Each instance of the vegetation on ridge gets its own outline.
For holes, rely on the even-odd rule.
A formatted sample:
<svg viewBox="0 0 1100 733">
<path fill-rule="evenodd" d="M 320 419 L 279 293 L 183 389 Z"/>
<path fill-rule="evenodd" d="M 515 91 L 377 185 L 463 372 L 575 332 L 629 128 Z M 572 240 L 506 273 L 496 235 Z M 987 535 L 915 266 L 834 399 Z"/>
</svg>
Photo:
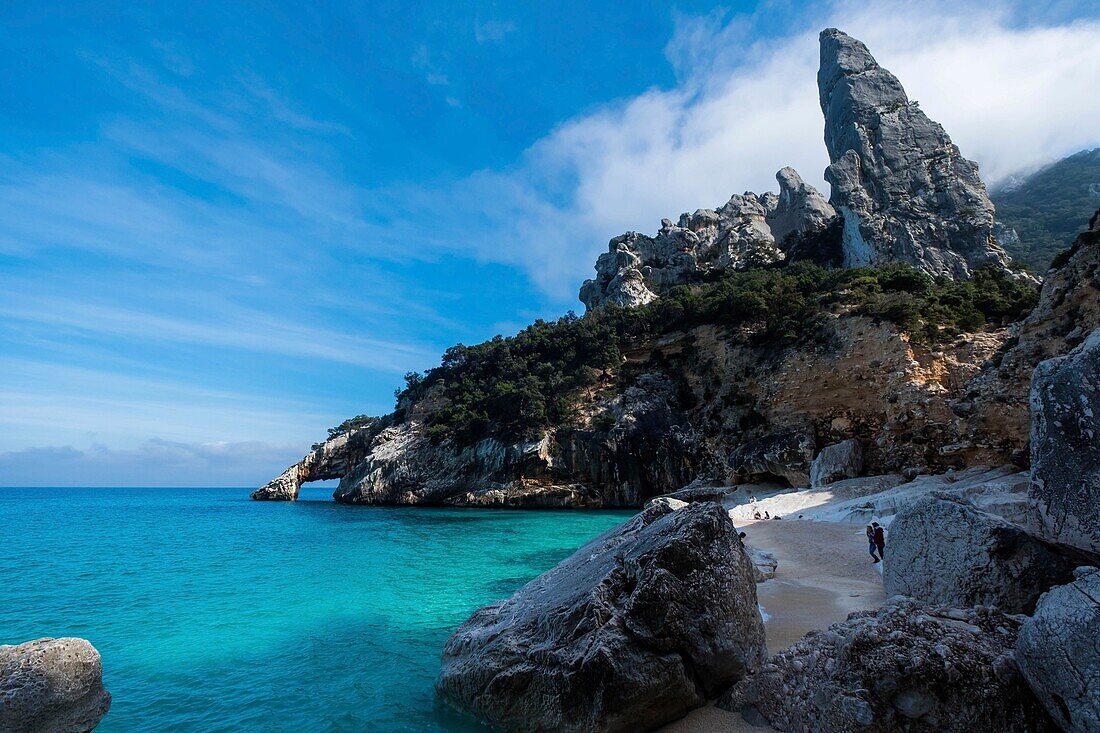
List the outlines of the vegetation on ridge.
<svg viewBox="0 0 1100 733">
<path fill-rule="evenodd" d="M 452 437 L 463 443 L 494 435 L 511 440 L 537 435 L 547 428 L 570 421 L 581 389 L 592 388 L 621 363 L 623 347 L 654 337 L 703 325 L 749 328 L 752 340 L 758 345 L 780 347 L 813 338 L 831 313 L 848 312 L 894 323 L 915 341 L 928 344 L 1021 318 L 1037 303 L 1038 290 L 995 269 L 978 270 L 972 281 L 936 279 L 905 265 L 891 265 L 879 268 L 827 269 L 804 262 L 787 267 L 725 272 L 710 282 L 673 288 L 651 304 L 634 308 L 604 308 L 579 317 L 572 313 L 554 322 L 539 320 L 513 337 L 498 337 L 475 346 L 456 345 L 446 351 L 440 365 L 422 374 L 407 374 L 405 389 L 397 393 L 399 405 L 408 406 L 432 393 L 434 403 L 424 412 L 432 439 Z"/>
<path fill-rule="evenodd" d="M 991 191 L 991 197 L 996 207 L 996 219 L 1016 231 L 1020 241 L 1006 243 L 1006 249 L 1014 259 L 1025 262 L 1039 273 L 1045 272 L 1057 255 L 1071 244 L 1079 230 L 1081 222 L 1087 220 L 1100 204 L 1100 148 L 1077 153 L 1043 168 L 1012 185 Z"/>
</svg>

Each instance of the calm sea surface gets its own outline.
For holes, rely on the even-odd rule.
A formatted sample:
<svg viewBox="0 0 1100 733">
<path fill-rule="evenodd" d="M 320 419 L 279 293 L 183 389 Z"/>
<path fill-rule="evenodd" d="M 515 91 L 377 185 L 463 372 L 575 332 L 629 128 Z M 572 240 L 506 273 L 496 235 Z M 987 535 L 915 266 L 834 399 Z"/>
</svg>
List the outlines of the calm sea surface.
<svg viewBox="0 0 1100 733">
<path fill-rule="evenodd" d="M 431 691 L 441 648 L 452 630 L 480 605 L 505 596 L 603 530 L 628 518 L 625 512 L 554 512 L 346 507 L 331 502 L 328 489 L 306 489 L 296 504 L 251 502 L 245 489 L 0 489 L 0 645 L 46 636 L 87 637 L 103 655 L 105 685 L 115 700 L 97 733 L 140 731 L 258 732 L 263 731 L 459 731 L 486 730 L 438 705 Z"/>
</svg>

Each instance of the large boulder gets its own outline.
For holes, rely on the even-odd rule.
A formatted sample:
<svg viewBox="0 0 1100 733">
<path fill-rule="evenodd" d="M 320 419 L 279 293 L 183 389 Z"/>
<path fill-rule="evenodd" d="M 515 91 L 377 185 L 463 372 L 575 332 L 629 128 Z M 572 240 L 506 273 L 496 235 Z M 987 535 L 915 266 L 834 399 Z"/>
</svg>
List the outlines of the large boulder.
<svg viewBox="0 0 1100 733">
<path fill-rule="evenodd" d="M 861 444 L 853 438 L 825 447 L 812 462 L 810 470 L 810 483 L 812 487 L 817 488 L 844 479 L 858 477 L 863 467 L 863 458 Z"/>
<path fill-rule="evenodd" d="M 775 174 L 781 192 L 758 195 L 751 192 L 732 196 L 727 203 L 716 209 L 700 209 L 691 214 L 683 213 L 676 223 L 666 218 L 655 237 L 631 231 L 612 239 L 606 252 L 595 262 L 596 278 L 584 281 L 579 296 L 589 310 L 607 305 L 636 306 L 650 302 L 672 286 L 690 283 L 708 272 L 774 264 L 788 258 L 788 252 L 797 249 L 802 259 L 818 259 L 820 249 L 827 249 L 836 212 L 820 193 L 803 181 L 796 171 L 788 167 Z"/>
<path fill-rule="evenodd" d="M 902 508 L 890 526 L 889 541 L 883 564 L 883 579 L 887 595 L 906 595 L 931 603 L 967 607 L 990 604 L 1008 613 L 1031 613 L 1039 596 L 1053 586 L 1067 582 L 1072 578 L 1073 563 L 1019 527 L 995 515 L 982 511 L 961 497 L 938 492 Z"/>
<path fill-rule="evenodd" d="M 1081 550 L 1094 557 L 1100 557 L 1100 329 L 1096 329 L 1082 344 L 1066 355 L 1042 362 L 1034 371 L 1031 394 L 1031 446 L 1032 480 L 1029 490 L 1032 528 L 1045 539 Z"/>
<path fill-rule="evenodd" d="M 445 646 L 436 690 L 448 702 L 506 731 L 647 731 L 681 716 L 756 668 L 766 656 L 763 625 L 758 609 L 752 566 L 725 510 L 718 503 L 687 503 L 659 498 L 630 521 L 596 538 L 551 570 L 532 581 L 508 599 L 479 609 L 458 629 Z"/>
<path fill-rule="evenodd" d="M 1062 729 L 1071 733 L 1094 733 L 1100 730 L 1100 570 L 1094 567 L 1082 567 L 1077 572 L 1077 579 L 1072 583 L 1055 588 L 1042 597 L 1033 616 L 1023 623 L 1016 645 L 1016 656 L 1020 669 L 1039 699 Z"/>
<path fill-rule="evenodd" d="M 110 709 L 111 695 L 103 688 L 101 657 L 87 640 L 76 638 L 44 638 L 17 645 L 0 645 L 0 731 L 7 733 L 87 733 L 95 728 Z"/>
<path fill-rule="evenodd" d="M 741 445 L 730 455 L 730 465 L 733 481 L 740 483 L 780 479 L 795 487 L 808 485 L 810 480 L 809 472 L 814 450 L 814 440 L 808 434 L 796 431 L 769 434 Z"/>
<path fill-rule="evenodd" d="M 781 731 L 804 733 L 941 733 L 948 730 L 972 733 L 1036 733 L 1056 730 L 1014 663 L 1012 652 L 1019 626 L 1018 618 L 985 608 L 965 610 L 933 607 L 897 597 L 878 610 L 857 612 L 825 631 L 814 631 L 775 657 L 756 674 L 738 684 L 718 702 L 721 708 L 741 712 L 749 721 L 763 719 Z"/>
<path fill-rule="evenodd" d="M 967 278 L 977 268 L 988 264 L 1007 269 L 1009 258 L 994 238 L 994 207 L 979 176 L 977 165 L 962 156 L 941 125 L 929 119 L 915 102 L 910 102 L 898 78 L 878 64 L 863 43 L 834 28 L 820 34 L 819 99 L 825 119 L 825 140 L 831 163 L 824 176 L 831 185 L 830 202 L 843 218 L 843 254 L 845 266 L 875 265 L 898 260 L 934 275 Z"/>
</svg>

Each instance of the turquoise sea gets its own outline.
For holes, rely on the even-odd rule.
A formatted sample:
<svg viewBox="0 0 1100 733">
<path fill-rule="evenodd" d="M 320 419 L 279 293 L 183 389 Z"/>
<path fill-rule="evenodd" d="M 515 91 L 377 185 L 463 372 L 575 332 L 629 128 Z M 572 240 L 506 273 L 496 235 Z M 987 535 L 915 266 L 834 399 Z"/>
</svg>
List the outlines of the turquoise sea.
<svg viewBox="0 0 1100 733">
<path fill-rule="evenodd" d="M 114 697 L 112 709 L 97 731 L 223 732 L 450 731 L 486 730 L 436 703 L 432 690 L 441 648 L 452 630 L 480 605 L 505 596 L 603 530 L 626 519 L 630 513 L 347 507 L 331 502 L 329 489 L 307 487 L 296 504 L 250 502 L 247 489 L 88 489 L 0 488 L 0 645 L 47 636 L 87 637 L 103 655 L 105 685 Z"/>
</svg>

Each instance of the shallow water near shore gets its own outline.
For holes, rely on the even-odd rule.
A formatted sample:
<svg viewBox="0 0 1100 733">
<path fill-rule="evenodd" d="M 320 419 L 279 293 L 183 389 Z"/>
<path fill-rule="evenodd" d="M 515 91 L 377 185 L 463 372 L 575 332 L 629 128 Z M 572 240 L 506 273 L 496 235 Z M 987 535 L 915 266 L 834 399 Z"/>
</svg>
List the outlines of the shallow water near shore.
<svg viewBox="0 0 1100 733">
<path fill-rule="evenodd" d="M 161 731 L 469 731 L 486 729 L 436 703 L 432 690 L 441 648 L 453 629 L 479 606 L 506 595 L 568 555 L 588 539 L 631 516 L 625 511 L 525 511 L 348 507 L 332 503 L 329 489 L 307 487 L 296 504 L 251 502 L 244 489 L 0 489 L 0 645 L 47 636 L 87 637 L 103 656 L 105 685 L 114 697 L 111 711 L 96 732 Z"/>
</svg>

